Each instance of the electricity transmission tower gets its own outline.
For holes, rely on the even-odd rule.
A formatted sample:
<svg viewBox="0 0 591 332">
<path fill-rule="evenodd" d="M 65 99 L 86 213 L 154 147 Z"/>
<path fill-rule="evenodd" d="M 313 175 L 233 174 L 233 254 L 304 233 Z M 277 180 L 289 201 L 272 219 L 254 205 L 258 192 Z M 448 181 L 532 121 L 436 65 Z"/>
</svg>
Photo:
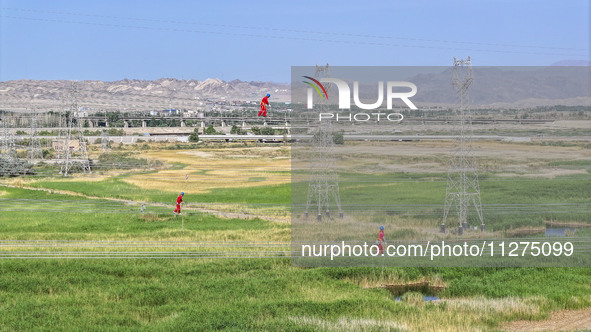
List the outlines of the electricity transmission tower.
<svg viewBox="0 0 591 332">
<path fill-rule="evenodd" d="M 101 149 L 103 153 L 106 152 L 110 151 L 110 144 L 108 136 L 105 130 L 103 129 L 101 133 Z"/>
<path fill-rule="evenodd" d="M 39 138 L 37 128 L 37 112 L 35 109 L 31 117 L 31 127 L 30 140 L 28 148 L 27 155 L 29 162 L 33 163 L 34 160 L 39 160 L 43 159 L 43 155 Z"/>
<path fill-rule="evenodd" d="M 2 126 L 2 143 L 0 147 L 0 176 L 15 176 L 21 174 L 26 174 L 29 170 L 29 165 L 25 162 L 20 161 L 17 154 L 16 139 L 10 128 L 9 122 L 10 118 L 4 117 L 0 119 Z"/>
<path fill-rule="evenodd" d="M 60 137 L 58 141 L 58 149 L 61 150 L 58 156 L 62 160 L 59 175 L 67 176 L 74 164 L 80 164 L 83 174 L 91 173 L 91 169 L 86 147 L 86 143 L 83 136 L 78 104 L 78 90 L 76 82 L 72 82 L 70 92 L 70 103 L 68 111 L 64 115 L 64 121 L 66 126 L 65 133 L 60 130 Z M 73 133 L 73 127 L 77 125 L 77 133 Z M 74 123 L 74 119 L 76 119 L 76 124 Z"/>
<path fill-rule="evenodd" d="M 339 213 L 339 218 L 343 217 L 340 201 L 340 195 L 338 181 L 338 177 L 334 167 L 334 159 L 333 155 L 334 141 L 334 135 L 332 125 L 330 121 L 320 121 L 312 140 L 312 159 L 310 167 L 311 176 L 308 188 L 305 215 L 306 219 L 310 209 L 315 202 L 317 206 L 317 220 L 321 221 L 324 212 L 329 219 L 331 201 L 334 201 Z M 315 78 L 329 77 L 328 63 L 326 66 L 316 66 Z M 318 106 L 318 113 L 325 112 L 329 109 L 328 101 L 325 98 Z M 330 91 L 330 84 L 325 85 L 327 93 Z"/>
<path fill-rule="evenodd" d="M 15 142 L 15 138 L 13 134 L 9 128 L 8 119 L 10 118 L 5 117 L 1 118 L 3 132 L 2 133 L 2 142 L 1 153 L 0 155 L 3 160 L 13 163 L 17 163 L 18 161 Z"/>
<path fill-rule="evenodd" d="M 452 83 L 456 91 L 458 102 L 456 109 L 456 118 L 454 131 L 457 136 L 455 147 L 451 151 L 448 173 L 444 214 L 440 232 L 445 232 L 446 222 L 450 211 L 455 207 L 458 217 L 458 234 L 462 235 L 464 230 L 468 228 L 468 209 L 473 206 L 481 224 L 481 231 L 485 231 L 485 225 L 483 220 L 481 199 L 479 185 L 477 165 L 475 158 L 472 153 L 472 131 L 471 112 L 469 108 L 468 90 L 473 81 L 473 77 L 470 57 L 464 60 L 454 59 L 454 66 L 452 74 Z"/>
</svg>

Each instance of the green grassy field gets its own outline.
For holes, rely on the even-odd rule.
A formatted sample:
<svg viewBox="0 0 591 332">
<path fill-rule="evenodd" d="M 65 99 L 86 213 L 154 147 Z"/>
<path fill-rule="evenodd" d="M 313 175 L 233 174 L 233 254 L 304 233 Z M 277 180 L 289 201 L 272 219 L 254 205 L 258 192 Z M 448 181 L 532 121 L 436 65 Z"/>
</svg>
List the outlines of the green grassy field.
<svg viewBox="0 0 591 332">
<path fill-rule="evenodd" d="M 90 196 L 101 197 L 108 197 L 132 200 L 136 201 L 170 203 L 174 201 L 179 193 L 173 192 L 165 192 L 158 190 L 141 188 L 135 185 L 124 182 L 120 177 L 95 182 L 75 181 L 49 181 L 45 180 L 32 183 L 32 187 L 71 191 Z M 279 204 L 289 204 L 290 184 L 280 184 L 280 185 L 260 187 L 230 188 L 219 188 L 214 191 L 201 194 L 194 194 L 189 198 L 195 202 L 216 203 L 231 203 L 254 204 L 258 203 Z"/>
<path fill-rule="evenodd" d="M 144 188 L 124 182 L 129 174 L 109 176 L 99 180 L 49 178 L 23 181 L 24 185 L 47 190 L 0 187 L 0 242 L 3 254 L 37 252 L 34 259 L 0 259 L 0 331 L 45 330 L 49 331 L 110 330 L 139 331 L 219 330 L 376 331 L 444 331 L 501 329 L 504 323 L 521 319 L 538 320 L 547 318 L 555 310 L 591 308 L 591 268 L 398 268 L 381 266 L 352 268 L 301 268 L 291 266 L 289 257 L 265 257 L 265 252 L 290 251 L 291 224 L 254 215 L 247 217 L 223 217 L 196 209 L 186 209 L 182 218 L 172 214 L 172 202 L 178 193 Z M 445 188 L 444 173 L 410 174 L 392 172 L 387 174 L 343 174 L 340 180 L 343 200 L 360 204 L 411 204 L 420 199 L 425 205 L 437 205 L 413 216 L 439 222 Z M 483 204 L 503 204 L 586 203 L 591 195 L 591 183 L 587 174 L 511 181 L 495 175 L 483 175 L 481 184 Z M 267 206 L 289 207 L 291 193 L 302 189 L 299 184 L 260 185 L 261 177 L 244 175 L 248 183 L 259 185 L 215 190 L 186 196 L 188 203 L 230 204 L 238 207 L 251 205 L 262 211 Z M 198 251 L 206 252 L 249 253 L 243 258 L 101 258 L 57 259 L 55 253 L 142 252 Z M 409 283 L 433 279 L 442 287 L 437 294 L 439 301 L 423 301 L 423 295 L 412 290 L 400 297 L 378 286 L 389 283 Z M 580 219 L 581 213 L 548 214 L 488 217 L 490 227 L 506 228 L 520 220 L 525 225 L 539 225 L 549 218 L 564 220 Z M 279 247 L 245 248 L 245 243 L 278 243 Z M 386 211 L 384 216 L 368 216 L 375 219 L 403 217 Z M 151 202 L 146 213 L 139 212 L 139 202 Z M 76 244 L 72 247 L 57 246 L 51 239 Z M 142 249 L 128 243 L 157 242 Z M 127 243 L 126 247 L 104 245 L 118 241 Z M 213 245 L 193 248 L 190 243 L 204 243 Z M 184 176 L 184 166 L 175 165 L 180 175 Z M 565 163 L 564 167 L 580 167 L 579 163 Z M 48 190 L 63 190 L 73 194 L 60 194 Z M 39 252 L 54 253 L 39 259 Z M 90 243 L 100 243 L 95 247 L 80 247 Z M 174 243 L 174 248 L 157 243 Z M 373 200 L 365 192 L 375 193 Z M 27 239 L 23 247 L 17 243 Z M 91 199 L 74 193 L 95 197 Z"/>
<path fill-rule="evenodd" d="M 344 174 L 340 176 L 341 201 L 343 205 L 398 205 L 411 204 L 440 205 L 435 208 L 416 209 L 417 215 L 429 215 L 434 220 L 440 218 L 446 184 L 444 174 L 433 174 L 413 175 L 392 173 L 375 175 L 353 174 Z M 483 176 L 480 181 L 483 205 L 526 204 L 554 204 L 587 203 L 591 193 L 591 178 L 582 175 L 558 177 L 553 179 L 538 178 L 515 180 L 489 176 Z M 73 181 L 36 181 L 29 185 L 33 187 L 70 191 L 96 197 L 110 197 L 145 202 L 169 203 L 174 200 L 176 193 L 141 188 L 124 182 L 120 177 L 95 182 Z M 270 186 L 234 188 L 221 188 L 202 194 L 194 194 L 187 198 L 188 202 L 200 203 L 265 204 L 286 206 L 290 203 L 291 187 L 290 183 Z M 565 206 L 563 211 L 558 211 L 559 207 L 548 213 L 527 216 L 518 211 L 512 215 L 496 215 L 494 211 L 487 213 L 487 222 L 493 230 L 530 226 L 540 226 L 547 220 L 562 220 L 574 222 L 583 222 L 591 220 L 589 213 L 568 213 L 569 206 Z M 307 183 L 301 182 L 293 185 L 296 192 L 304 193 L 307 189 Z M 299 194 L 304 200 L 306 194 Z"/>
<path fill-rule="evenodd" d="M 196 241 L 232 240 L 253 241 L 290 241 L 289 224 L 262 220 L 258 218 L 246 219 L 231 219 L 219 218 L 207 213 L 186 210 L 184 217 L 172 215 L 172 207 L 152 207 L 145 213 L 141 213 L 138 206 L 114 201 L 89 199 L 79 196 L 50 193 L 45 191 L 10 188 L 2 188 L 0 207 L 3 211 L 0 220 L 0 229 L 2 229 L 2 240 L 151 240 L 183 240 L 190 239 Z M 180 232 L 184 221 L 184 233 Z"/>
<path fill-rule="evenodd" d="M 97 330 L 111 329 L 134 330 L 184 330 L 188 329 L 267 330 L 282 329 L 305 330 L 382 330 L 449 330 L 498 327 L 504 322 L 519 319 L 543 319 L 553 310 L 591 307 L 591 270 L 587 268 L 380 268 L 322 268 L 308 269 L 291 267 L 288 258 L 261 258 L 257 259 L 123 259 L 109 260 L 83 259 L 61 260 L 54 259 L 0 260 L 0 290 L 2 299 L 0 325 L 6 331 L 35 329 L 62 330 L 79 330 L 91 325 Z M 84 204 L 90 212 L 73 212 L 17 211 L 3 212 L 0 222 L 3 239 L 138 240 L 181 240 L 189 238 L 205 241 L 289 241 L 289 225 L 260 220 L 221 219 L 207 214 L 192 215 L 185 220 L 187 233 L 181 235 L 179 220 L 173 216 L 163 216 L 156 220 L 145 220 L 138 212 L 123 204 L 23 189 L 3 188 L 3 199 L 40 199 L 60 202 L 75 209 L 76 204 Z M 386 289 L 365 289 L 361 280 L 392 280 L 413 282 L 427 277 L 435 277 L 448 287 L 438 295 L 445 301 L 431 303 L 419 301 L 408 295 L 399 301 Z M 109 204 L 109 211 L 104 209 L 105 202 Z"/>
<path fill-rule="evenodd" d="M 386 289 L 363 289 L 354 280 L 382 273 L 368 268 L 329 268 L 303 269 L 290 267 L 289 259 L 183 260 L 0 260 L 0 294 L 2 298 L 0 322 L 3 331 L 40 329 L 73 331 L 86 329 L 97 330 L 210 330 L 214 329 L 237 330 L 385 330 L 462 330 L 478 328 L 497 328 L 502 322 L 520 319 L 543 319 L 551 310 L 584 308 L 591 305 L 591 291 L 588 284 L 591 273 L 589 269 L 386 269 L 385 274 L 404 280 L 412 280 L 430 275 L 438 275 L 449 287 L 439 295 L 446 301 L 424 303 L 407 297 L 398 302 Z"/>
</svg>

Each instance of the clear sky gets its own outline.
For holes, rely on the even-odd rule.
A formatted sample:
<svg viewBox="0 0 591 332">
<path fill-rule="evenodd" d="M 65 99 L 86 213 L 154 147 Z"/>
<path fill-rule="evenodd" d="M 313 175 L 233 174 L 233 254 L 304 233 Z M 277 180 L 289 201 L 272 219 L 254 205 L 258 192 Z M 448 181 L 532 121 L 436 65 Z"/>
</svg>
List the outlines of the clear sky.
<svg viewBox="0 0 591 332">
<path fill-rule="evenodd" d="M 525 1 L 513 0 L 433 1 L 419 0 L 395 1 L 208 1 L 146 0 L 140 1 L 0 0 L 0 80 L 29 79 L 46 79 L 101 80 L 177 78 L 202 80 L 211 78 L 290 82 L 290 67 L 319 64 L 368 66 L 389 65 L 450 65 L 453 57 L 471 56 L 474 65 L 549 65 L 562 60 L 590 60 L 590 0 L 564 0 Z"/>
</svg>

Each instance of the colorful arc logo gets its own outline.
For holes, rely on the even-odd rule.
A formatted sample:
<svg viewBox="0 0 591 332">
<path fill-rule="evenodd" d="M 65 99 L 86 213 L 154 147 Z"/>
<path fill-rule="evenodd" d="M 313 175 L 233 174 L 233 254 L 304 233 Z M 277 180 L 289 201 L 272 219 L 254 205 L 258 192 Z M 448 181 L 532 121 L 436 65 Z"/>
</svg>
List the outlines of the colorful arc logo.
<svg viewBox="0 0 591 332">
<path fill-rule="evenodd" d="M 302 76 L 312 81 L 318 85 L 318 86 L 315 85 L 310 82 L 306 81 L 303 81 L 303 83 L 305 83 L 313 87 L 318 93 L 322 100 L 324 98 L 328 99 L 327 93 L 323 85 L 317 80 L 309 76 Z M 321 88 L 323 93 L 324 93 L 324 97 L 323 95 L 318 87 L 320 87 Z"/>
</svg>

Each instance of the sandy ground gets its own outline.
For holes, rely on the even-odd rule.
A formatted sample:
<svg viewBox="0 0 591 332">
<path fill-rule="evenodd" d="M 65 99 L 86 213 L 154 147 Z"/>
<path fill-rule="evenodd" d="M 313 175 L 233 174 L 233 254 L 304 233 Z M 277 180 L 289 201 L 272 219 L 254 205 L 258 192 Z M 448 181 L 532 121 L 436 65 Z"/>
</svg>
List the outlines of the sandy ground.
<svg viewBox="0 0 591 332">
<path fill-rule="evenodd" d="M 552 313 L 549 319 L 541 321 L 514 321 L 503 326 L 503 330 L 508 331 L 568 331 L 591 330 L 591 308 L 579 310 L 565 310 Z"/>
</svg>

